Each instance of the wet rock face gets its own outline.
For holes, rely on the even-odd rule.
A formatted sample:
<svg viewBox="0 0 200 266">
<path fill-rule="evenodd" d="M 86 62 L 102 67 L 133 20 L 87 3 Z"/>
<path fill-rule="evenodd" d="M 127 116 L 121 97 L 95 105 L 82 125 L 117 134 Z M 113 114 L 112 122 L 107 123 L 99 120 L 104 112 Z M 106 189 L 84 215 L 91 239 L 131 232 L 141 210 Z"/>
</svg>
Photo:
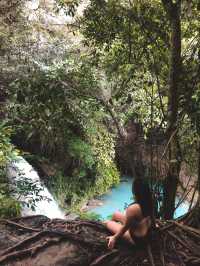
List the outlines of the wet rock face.
<svg viewBox="0 0 200 266">
<path fill-rule="evenodd" d="M 56 175 L 56 174 L 58 170 L 58 166 L 54 163 L 53 163 L 46 159 L 39 159 L 33 158 L 30 160 L 28 160 L 30 163 L 38 173 L 40 177 L 41 178 L 46 182 L 48 182 L 48 178 Z"/>
<path fill-rule="evenodd" d="M 149 172 L 153 172 L 153 176 L 162 178 L 166 174 L 167 164 L 166 160 L 161 160 L 164 149 L 165 138 L 163 132 L 161 132 L 157 129 L 152 129 L 152 131 L 148 133 L 147 139 L 144 138 L 144 134 L 143 129 L 141 124 L 136 122 L 131 118 L 125 126 L 124 130 L 125 132 L 123 141 L 119 138 L 116 147 L 116 156 L 117 162 L 122 174 L 128 175 L 132 175 L 132 169 L 131 164 L 134 168 L 135 166 L 143 168 L 144 174 L 147 177 L 149 174 Z"/>
<path fill-rule="evenodd" d="M 143 130 L 140 124 L 135 122 L 133 121 L 135 120 L 129 120 L 124 129 L 124 137 L 123 141 L 119 139 L 116 146 L 116 157 L 118 164 L 119 168 L 120 168 L 122 173 L 125 174 L 132 175 L 132 172 L 130 164 L 131 162 L 134 166 L 137 162 L 142 162 L 144 156 L 145 144 Z"/>
</svg>

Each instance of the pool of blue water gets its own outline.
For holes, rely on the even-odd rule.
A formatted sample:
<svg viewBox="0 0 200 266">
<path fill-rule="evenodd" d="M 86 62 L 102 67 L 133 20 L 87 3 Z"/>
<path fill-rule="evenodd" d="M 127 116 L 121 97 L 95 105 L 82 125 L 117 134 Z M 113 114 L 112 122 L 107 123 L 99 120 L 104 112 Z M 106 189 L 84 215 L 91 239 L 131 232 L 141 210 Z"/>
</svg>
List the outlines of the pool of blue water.
<svg viewBox="0 0 200 266">
<path fill-rule="evenodd" d="M 134 201 L 132 194 L 131 187 L 132 189 L 132 180 L 134 179 L 130 178 L 126 177 L 127 178 L 123 178 L 119 185 L 111 189 L 110 190 L 109 192 L 105 194 L 98 198 L 101 200 L 102 204 L 103 205 L 95 207 L 89 211 L 93 213 L 94 213 L 98 215 L 100 219 L 104 220 L 110 218 L 111 215 L 117 210 L 123 212 L 127 206 L 129 204 Z M 174 216 L 174 218 L 176 218 L 183 215 L 184 214 L 188 211 L 189 205 L 186 203 L 182 203 L 176 210 Z M 178 198 L 176 200 L 178 203 Z"/>
</svg>

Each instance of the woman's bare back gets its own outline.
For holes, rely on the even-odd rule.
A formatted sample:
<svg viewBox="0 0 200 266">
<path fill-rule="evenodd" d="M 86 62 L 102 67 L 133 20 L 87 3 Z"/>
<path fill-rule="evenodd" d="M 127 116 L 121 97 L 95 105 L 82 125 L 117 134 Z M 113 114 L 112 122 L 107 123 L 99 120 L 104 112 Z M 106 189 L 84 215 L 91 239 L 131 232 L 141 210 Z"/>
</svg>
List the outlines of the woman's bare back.
<svg viewBox="0 0 200 266">
<path fill-rule="evenodd" d="M 129 206 L 126 211 L 126 219 L 129 224 L 130 224 L 129 231 L 132 238 L 134 239 L 134 237 L 144 237 L 147 233 L 149 229 L 151 226 L 151 220 L 149 216 L 147 217 L 145 217 L 143 216 L 141 208 L 139 204 L 135 203 L 135 204 Z"/>
<path fill-rule="evenodd" d="M 114 235 L 110 237 L 108 237 L 109 242 L 108 243 L 108 247 L 112 249 L 115 243 L 116 239 L 120 236 L 129 242 L 133 244 L 136 244 L 136 240 L 141 239 L 145 236 L 146 236 L 150 227 L 150 221 L 149 217 L 144 217 L 142 213 L 141 208 L 139 204 L 135 203 L 135 204 L 129 206 L 127 209 L 125 214 L 120 213 L 122 212 L 117 211 L 113 214 L 112 219 L 113 220 L 105 221 L 106 226 Z"/>
</svg>

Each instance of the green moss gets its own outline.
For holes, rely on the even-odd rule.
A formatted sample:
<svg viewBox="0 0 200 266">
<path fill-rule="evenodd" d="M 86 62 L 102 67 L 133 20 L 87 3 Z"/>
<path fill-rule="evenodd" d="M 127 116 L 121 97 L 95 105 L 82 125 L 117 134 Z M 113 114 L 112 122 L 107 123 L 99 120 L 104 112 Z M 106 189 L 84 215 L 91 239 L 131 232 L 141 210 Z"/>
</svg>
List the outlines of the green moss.
<svg viewBox="0 0 200 266">
<path fill-rule="evenodd" d="M 5 125 L 4 123 L 0 123 L 0 173 L 0 217 L 3 218 L 9 218 L 17 216 L 21 215 L 20 214 L 20 205 L 16 200 L 11 197 L 10 196 L 9 190 L 8 181 L 6 177 L 6 167 L 7 163 L 10 159 L 15 157 L 17 153 L 17 151 L 13 146 L 10 141 L 11 128 L 6 126 Z"/>
<path fill-rule="evenodd" d="M 120 178 L 119 173 L 113 161 L 109 163 L 109 164 L 105 165 L 101 163 L 96 170 L 98 171 L 95 179 L 89 179 L 85 177 L 82 178 L 68 177 L 63 176 L 60 172 L 57 176 L 53 177 L 49 180 L 49 184 L 50 188 L 54 195 L 57 199 L 62 207 L 69 210 L 77 211 L 79 212 L 81 206 L 91 198 L 104 193 L 112 186 L 118 183 Z"/>
<path fill-rule="evenodd" d="M 105 164 L 102 162 L 99 163 L 97 169 L 98 176 L 97 177 L 95 181 L 95 194 L 102 194 L 106 192 L 111 186 L 119 184 L 120 178 L 119 172 L 114 162 L 110 161 L 109 164 Z"/>
<path fill-rule="evenodd" d="M 120 179 L 120 175 L 114 161 L 115 154 L 114 145 L 114 139 L 113 137 L 102 124 L 97 123 L 89 124 L 86 131 L 86 135 L 84 140 L 74 135 L 68 142 L 68 150 L 67 150 L 75 164 L 74 168 L 70 176 L 66 176 L 61 172 L 49 180 L 49 186 L 62 207 L 79 211 L 80 207 L 91 198 L 104 193 L 111 187 L 118 184 Z"/>
<path fill-rule="evenodd" d="M 20 205 L 17 201 L 10 197 L 6 196 L 0 195 L 0 217 L 3 218 L 10 218 L 18 216 L 20 216 L 20 212 L 21 210 Z"/>
<path fill-rule="evenodd" d="M 80 212 L 79 215 L 80 219 L 84 219 L 85 221 L 85 219 L 98 221 L 98 220 L 102 220 L 101 215 L 91 212 L 89 213 Z"/>
<path fill-rule="evenodd" d="M 5 171 L 6 170 L 1 167 L 0 176 L 0 218 L 11 218 L 16 216 L 20 216 L 20 212 L 21 208 L 19 202 L 18 202 L 10 196 L 9 189 L 8 181 L 6 177 Z"/>
<path fill-rule="evenodd" d="M 71 139 L 68 144 L 68 151 L 71 157 L 78 159 L 79 161 L 83 163 L 84 168 L 92 169 L 95 163 L 95 159 L 93 155 L 92 148 L 92 146 L 88 143 L 86 141 L 82 140 L 78 137 L 75 137 Z"/>
</svg>

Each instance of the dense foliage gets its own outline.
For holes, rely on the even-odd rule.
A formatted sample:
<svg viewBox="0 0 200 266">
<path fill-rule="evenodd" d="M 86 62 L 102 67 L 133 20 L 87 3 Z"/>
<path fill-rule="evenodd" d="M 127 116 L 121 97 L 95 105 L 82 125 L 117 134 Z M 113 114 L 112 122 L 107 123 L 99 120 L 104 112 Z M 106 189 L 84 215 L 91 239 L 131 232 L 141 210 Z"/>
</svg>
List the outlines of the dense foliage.
<svg viewBox="0 0 200 266">
<path fill-rule="evenodd" d="M 200 75 L 199 58 L 200 30 L 199 1 L 173 0 L 131 1 L 96 0 L 86 1 L 42 1 L 35 7 L 26 1 L 19 2 L 12 0 L 9 5 L 1 2 L 2 39 L 0 46 L 2 62 L 0 73 L 2 77 L 0 95 L 2 99 L 1 109 L 6 125 L 12 128 L 11 140 L 18 148 L 34 155 L 37 161 L 46 161 L 56 169 L 46 181 L 63 206 L 80 204 L 82 200 L 104 192 L 120 180 L 115 160 L 115 149 L 120 140 L 122 145 L 127 148 L 126 156 L 133 173 L 141 157 L 143 164 L 151 168 L 147 175 L 152 178 L 155 172 L 160 179 L 159 167 L 166 166 L 165 178 L 162 182 L 164 192 L 161 196 L 163 215 L 167 218 L 172 218 L 175 206 L 175 200 L 182 164 L 186 163 L 189 174 L 196 175 L 198 171 L 199 121 L 199 79 Z M 141 149 L 138 156 L 132 156 L 135 147 L 126 144 L 128 133 L 126 125 L 133 120 L 140 124 L 143 129 L 145 144 L 150 151 L 143 159 Z M 2 135 L 2 160 L 6 159 L 12 148 L 8 136 Z M 159 144 L 153 133 L 163 136 Z M 153 164 L 158 159 L 161 166 Z M 162 151 L 156 154 L 157 148 Z"/>
<path fill-rule="evenodd" d="M 128 109 L 140 120 L 147 134 L 156 128 L 164 131 L 166 148 L 164 153 L 168 163 L 168 167 L 163 185 L 163 214 L 166 219 L 172 218 L 175 205 L 175 200 L 182 162 L 186 161 L 197 174 L 197 163 L 187 156 L 188 143 L 184 133 L 186 129 L 190 134 L 189 138 L 194 140 L 195 129 L 191 120 L 192 99 L 199 87 L 199 6 L 198 1 L 189 2 L 185 1 L 100 1 L 93 0 L 86 8 L 80 26 L 85 38 L 85 42 L 93 51 L 94 63 L 104 66 L 106 72 L 110 79 L 115 79 L 121 75 L 123 81 L 120 90 L 113 96 L 113 100 L 119 101 L 124 108 L 123 98 L 128 105 Z M 195 146 L 190 146 L 192 153 L 197 154 Z"/>
<path fill-rule="evenodd" d="M 9 135 L 10 137 L 10 129 L 3 124 L 1 124 L 0 127 L 0 179 L 0 217 L 9 217 L 16 216 L 20 214 L 20 208 L 19 203 L 15 200 L 11 198 L 9 194 L 8 181 L 6 177 L 6 165 L 9 159 L 13 156 L 14 150 L 12 144 L 11 146 Z"/>
</svg>

